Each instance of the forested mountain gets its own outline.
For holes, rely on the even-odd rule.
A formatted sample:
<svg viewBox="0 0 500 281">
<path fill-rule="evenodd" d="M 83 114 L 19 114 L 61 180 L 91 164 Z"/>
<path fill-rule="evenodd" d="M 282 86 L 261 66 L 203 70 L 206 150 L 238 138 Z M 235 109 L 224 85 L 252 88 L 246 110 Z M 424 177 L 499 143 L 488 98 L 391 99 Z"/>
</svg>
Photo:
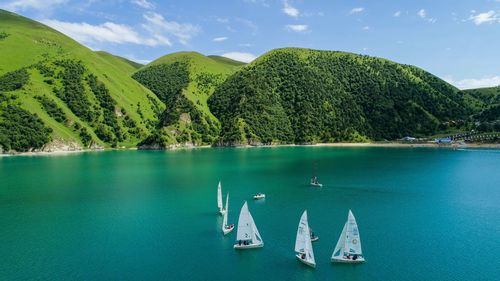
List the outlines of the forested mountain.
<svg viewBox="0 0 500 281">
<path fill-rule="evenodd" d="M 150 134 L 157 120 L 157 112 L 163 111 L 164 106 L 155 95 L 134 80 L 130 76 L 135 70 L 134 65 L 120 58 L 101 52 L 94 52 L 62 34 L 46 26 L 18 15 L 0 9 L 0 150 L 28 151 L 34 149 L 78 149 L 86 147 L 133 146 Z"/>
<path fill-rule="evenodd" d="M 230 77 L 217 89 L 208 102 L 213 113 L 222 123 L 220 143 L 228 145 L 255 143 L 307 143 L 395 139 L 407 135 L 422 136 L 435 133 L 442 122 L 466 118 L 470 110 L 464 101 L 463 95 L 459 90 L 440 79 L 416 67 L 399 64 L 383 59 L 342 52 L 321 51 L 293 48 L 272 50 Z"/>
<path fill-rule="evenodd" d="M 94 52 L 62 34 L 44 25 L 0 9 L 0 152 L 111 147 L 169 148 L 177 146 L 214 144 L 232 146 L 251 144 L 307 143 L 382 140 L 392 140 L 407 136 L 429 136 L 437 133 L 477 128 L 484 131 L 500 130 L 500 88 L 461 91 L 426 71 L 413 66 L 400 64 L 384 59 L 343 52 L 288 48 L 271 50 L 248 65 L 221 56 L 207 56 L 194 52 L 182 52 L 166 55 L 144 66 L 105 52 Z"/>
<path fill-rule="evenodd" d="M 215 143 L 220 132 L 220 123 L 212 114 L 207 104 L 207 100 L 218 86 L 223 83 L 228 76 L 238 70 L 244 64 L 229 59 L 215 56 L 208 57 L 196 52 L 179 52 L 162 57 L 152 62 L 132 75 L 132 77 L 156 94 L 166 105 L 166 110 L 162 113 L 155 132 L 141 143 L 140 147 L 161 148 L 178 145 L 191 144 L 195 145 L 210 144 Z"/>
</svg>

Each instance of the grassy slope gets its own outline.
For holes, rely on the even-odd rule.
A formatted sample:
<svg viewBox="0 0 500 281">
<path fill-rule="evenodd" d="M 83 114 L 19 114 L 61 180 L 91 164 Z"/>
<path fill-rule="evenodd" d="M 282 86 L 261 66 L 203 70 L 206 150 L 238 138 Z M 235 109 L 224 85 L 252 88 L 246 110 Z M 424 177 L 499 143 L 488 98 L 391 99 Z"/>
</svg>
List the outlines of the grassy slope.
<svg viewBox="0 0 500 281">
<path fill-rule="evenodd" d="M 246 64 L 246 63 L 238 61 L 228 58 L 220 56 L 214 55 L 212 55 L 206 56 L 218 62 L 230 65 L 237 66 L 242 66 Z"/>
<path fill-rule="evenodd" d="M 142 130 L 149 131 L 146 127 L 146 120 L 155 120 L 151 102 L 147 99 L 148 94 L 156 100 L 155 95 L 134 80 L 130 78 L 130 74 L 134 71 L 133 67 L 122 59 L 114 56 L 94 52 L 62 34 L 44 25 L 15 14 L 0 9 L 0 32 L 6 32 L 10 36 L 0 41 L 0 75 L 24 67 L 29 66 L 41 60 L 53 60 L 65 58 L 81 60 L 85 66 L 105 84 L 118 107 L 123 108 Z M 41 83 L 41 76 L 32 75 L 30 85 L 24 90 L 25 94 L 20 100 L 24 108 L 32 112 L 38 112 L 43 121 L 54 129 L 54 137 L 75 142 L 80 142 L 78 137 L 69 129 L 63 126 L 55 125 L 53 120 L 45 114 L 41 113 L 38 103 L 33 99 L 35 94 L 44 94 L 54 99 L 74 121 L 81 121 L 73 115 L 69 113 L 69 109 L 55 97 L 50 88 Z M 140 140 L 130 139 L 120 145 L 133 146 Z M 141 118 L 137 112 L 138 102 L 145 118 Z"/>
<path fill-rule="evenodd" d="M 117 66 L 128 73 L 132 73 L 136 71 L 138 69 L 144 66 L 145 65 L 130 60 L 123 57 L 117 56 L 104 51 L 96 51 L 95 53 L 97 54 L 108 61 L 112 63 L 117 63 Z"/>
</svg>

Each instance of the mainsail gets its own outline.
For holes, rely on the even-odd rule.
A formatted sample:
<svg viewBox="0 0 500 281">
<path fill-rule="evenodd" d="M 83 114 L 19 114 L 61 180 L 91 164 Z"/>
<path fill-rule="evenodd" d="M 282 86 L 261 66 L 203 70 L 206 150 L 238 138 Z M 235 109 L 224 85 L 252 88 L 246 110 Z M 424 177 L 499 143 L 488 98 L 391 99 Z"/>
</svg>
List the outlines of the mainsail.
<svg viewBox="0 0 500 281">
<path fill-rule="evenodd" d="M 224 230 L 226 228 L 228 219 L 228 207 L 229 193 L 227 193 L 225 207 L 225 211 L 223 216 L 223 220 L 222 229 Z"/>
<path fill-rule="evenodd" d="M 346 244 L 345 248 L 348 253 L 352 255 L 353 254 L 362 255 L 362 253 L 361 242 L 357 224 L 354 216 L 351 211 L 350 209 L 349 211 L 347 224 L 346 235 Z"/>
<path fill-rule="evenodd" d="M 220 213 L 221 212 L 223 211 L 223 207 L 222 196 L 221 184 L 220 180 L 218 184 L 217 197 L 217 202 Z"/>
<path fill-rule="evenodd" d="M 295 251 L 299 254 L 305 254 L 304 258 L 308 263 L 315 264 L 314 254 L 313 251 L 310 234 L 310 230 L 308 224 L 307 211 L 304 211 L 302 215 L 298 226 L 295 247 Z"/>
</svg>

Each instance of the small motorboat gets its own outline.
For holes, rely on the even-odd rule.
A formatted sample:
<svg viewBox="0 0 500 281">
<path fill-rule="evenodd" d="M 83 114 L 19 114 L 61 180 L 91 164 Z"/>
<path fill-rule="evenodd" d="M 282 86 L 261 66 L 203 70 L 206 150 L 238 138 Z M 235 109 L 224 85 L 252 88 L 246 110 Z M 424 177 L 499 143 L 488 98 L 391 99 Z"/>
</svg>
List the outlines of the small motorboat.
<svg viewBox="0 0 500 281">
<path fill-rule="evenodd" d="M 310 184 L 313 186 L 320 187 L 324 186 L 320 183 L 319 182 L 316 176 L 312 178 L 311 179 Z"/>
<path fill-rule="evenodd" d="M 231 232 L 234 228 L 234 224 L 229 224 L 231 225 L 227 225 L 223 226 L 223 234 L 226 235 Z"/>
<path fill-rule="evenodd" d="M 264 199 L 265 199 L 266 195 L 265 197 L 265 194 L 261 193 L 258 193 L 253 196 L 253 197 L 255 200 Z"/>
<path fill-rule="evenodd" d="M 310 230 L 310 234 L 311 242 L 315 242 L 319 240 L 319 236 L 315 235 L 313 231 L 312 230 L 311 228 Z"/>
</svg>

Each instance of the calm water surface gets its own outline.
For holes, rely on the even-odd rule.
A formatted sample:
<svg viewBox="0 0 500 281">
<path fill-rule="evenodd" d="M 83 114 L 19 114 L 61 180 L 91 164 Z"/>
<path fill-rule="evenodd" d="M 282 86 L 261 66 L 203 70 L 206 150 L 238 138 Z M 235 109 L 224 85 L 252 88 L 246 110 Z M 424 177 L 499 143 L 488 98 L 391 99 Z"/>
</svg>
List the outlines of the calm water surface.
<svg viewBox="0 0 500 281">
<path fill-rule="evenodd" d="M 163 152 L 137 151 L 89 153 L 68 156 L 38 157 L 0 157 L 0 280 L 222 280 L 430 280 L 500 280 L 500 150 L 457 150 L 422 148 L 361 148 L 286 147 L 280 148 L 228 149 L 205 149 Z M 264 249 L 239 251 L 232 250 L 236 232 L 223 238 L 220 228 L 222 218 L 218 215 L 216 205 L 216 186 L 219 178 L 223 185 L 223 193 L 230 192 L 229 223 L 235 223 L 244 200 L 248 200 L 250 209 L 265 243 Z M 352 209 L 358 221 L 366 263 L 357 266 L 330 264 L 329 259 L 347 216 L 348 209 Z M 307 208 L 311 226 L 321 239 L 313 244 L 317 265 L 317 269 L 310 269 L 295 260 L 293 252 L 297 225 L 301 214 Z M 325 187 L 319 189 L 307 185 L 311 174 L 317 174 Z M 254 202 L 250 197 L 257 192 L 267 193 L 265 201 Z"/>
</svg>

